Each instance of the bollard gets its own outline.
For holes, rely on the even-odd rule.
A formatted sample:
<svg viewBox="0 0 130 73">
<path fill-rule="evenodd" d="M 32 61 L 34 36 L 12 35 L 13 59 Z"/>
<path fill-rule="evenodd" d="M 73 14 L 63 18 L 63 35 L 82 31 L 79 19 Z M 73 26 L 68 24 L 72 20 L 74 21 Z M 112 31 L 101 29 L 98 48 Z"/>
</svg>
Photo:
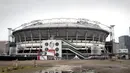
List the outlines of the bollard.
<svg viewBox="0 0 130 73">
<path fill-rule="evenodd" d="M 18 59 L 16 59 L 15 62 L 15 67 L 18 67 Z"/>
<path fill-rule="evenodd" d="M 34 61 L 34 67 L 37 67 L 37 64 L 35 58 Z"/>
<path fill-rule="evenodd" d="M 80 65 L 80 73 L 82 72 L 82 65 Z"/>
</svg>

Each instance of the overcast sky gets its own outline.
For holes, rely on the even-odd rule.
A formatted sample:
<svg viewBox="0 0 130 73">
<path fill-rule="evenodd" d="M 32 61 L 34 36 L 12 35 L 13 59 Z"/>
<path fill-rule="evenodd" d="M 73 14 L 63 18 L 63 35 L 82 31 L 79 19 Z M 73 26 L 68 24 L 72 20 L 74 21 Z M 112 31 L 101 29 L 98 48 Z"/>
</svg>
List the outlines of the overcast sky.
<svg viewBox="0 0 130 73">
<path fill-rule="evenodd" d="M 33 20 L 41 19 L 56 18 L 86 18 L 91 20 L 95 20 L 100 22 L 106 25 L 115 25 L 115 35 L 116 41 L 118 41 L 118 37 L 122 35 L 127 35 L 129 34 L 130 18 L 130 0 L 0 0 L 0 30 L 1 28 L 0 35 L 0 40 L 8 40 L 8 32 L 7 28 L 14 28 L 21 25 L 21 24 L 29 22 Z"/>
</svg>

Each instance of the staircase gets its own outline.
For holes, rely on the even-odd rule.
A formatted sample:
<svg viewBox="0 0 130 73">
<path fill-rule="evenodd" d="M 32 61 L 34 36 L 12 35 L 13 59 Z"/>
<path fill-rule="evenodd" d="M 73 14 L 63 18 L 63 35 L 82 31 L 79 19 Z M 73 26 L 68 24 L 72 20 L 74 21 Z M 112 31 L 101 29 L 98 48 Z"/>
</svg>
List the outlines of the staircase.
<svg viewBox="0 0 130 73">
<path fill-rule="evenodd" d="M 65 43 L 69 46 L 68 49 L 80 57 L 84 59 L 87 59 L 82 53 L 76 50 L 77 46 L 76 48 L 76 45 L 72 44 L 65 40 L 62 40 L 63 43 Z"/>
</svg>

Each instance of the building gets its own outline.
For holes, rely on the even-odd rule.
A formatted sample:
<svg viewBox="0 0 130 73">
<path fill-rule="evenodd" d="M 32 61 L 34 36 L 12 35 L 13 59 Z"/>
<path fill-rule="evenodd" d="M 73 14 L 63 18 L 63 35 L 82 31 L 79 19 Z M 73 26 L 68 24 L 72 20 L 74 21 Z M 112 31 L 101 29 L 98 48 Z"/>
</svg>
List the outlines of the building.
<svg viewBox="0 0 130 73">
<path fill-rule="evenodd" d="M 119 45 L 120 49 L 128 49 L 129 54 L 130 52 L 130 36 L 126 35 L 122 36 L 120 36 L 119 39 Z"/>
<path fill-rule="evenodd" d="M 105 47 L 107 51 L 107 53 L 113 53 L 113 47 L 112 49 L 113 46 L 112 41 L 106 41 L 105 43 Z"/>
<path fill-rule="evenodd" d="M 39 20 L 32 21 L 28 23 L 23 24 L 18 28 L 14 30 L 15 29 L 9 29 L 9 34 L 10 48 L 9 46 L 10 51 L 9 53 L 10 55 L 31 56 L 37 56 L 39 52 L 42 52 L 42 54 L 40 54 L 45 56 L 51 53 L 53 53 L 54 57 L 57 57 L 61 59 L 72 59 L 76 56 L 77 56 L 81 59 L 86 59 L 90 56 L 95 55 L 99 55 L 99 56 L 105 53 L 106 53 L 105 45 L 105 41 L 109 33 L 107 30 L 105 30 L 98 25 L 98 24 L 93 21 L 90 21 L 86 19 L 82 19 L 64 18 L 59 18 L 55 19 L 51 19 Z"/>
<path fill-rule="evenodd" d="M 105 47 L 108 53 L 110 53 L 117 54 L 119 49 L 119 43 L 110 41 L 108 41 L 105 43 Z"/>
<path fill-rule="evenodd" d="M 119 39 L 119 46 L 118 53 L 120 57 L 120 58 L 125 59 L 129 59 L 130 55 L 130 36 L 126 35 L 122 36 L 120 36 Z"/>
<path fill-rule="evenodd" d="M 2 55 L 8 52 L 6 44 L 7 44 L 7 41 L 0 41 L 0 55 Z"/>
<path fill-rule="evenodd" d="M 113 53 L 116 54 L 117 54 L 119 49 L 121 49 L 119 47 L 119 43 L 115 42 L 112 44 L 114 45 L 113 48 Z"/>
</svg>

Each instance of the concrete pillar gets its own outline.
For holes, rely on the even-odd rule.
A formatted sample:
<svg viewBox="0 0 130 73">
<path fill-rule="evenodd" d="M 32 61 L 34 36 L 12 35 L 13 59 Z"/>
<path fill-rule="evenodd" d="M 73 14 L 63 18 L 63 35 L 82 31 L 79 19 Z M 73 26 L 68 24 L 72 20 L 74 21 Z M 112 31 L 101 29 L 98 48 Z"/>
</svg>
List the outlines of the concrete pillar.
<svg viewBox="0 0 130 73">
<path fill-rule="evenodd" d="M 48 35 L 48 39 L 50 39 L 51 34 L 50 36 L 50 32 L 49 28 L 47 32 Z"/>
<path fill-rule="evenodd" d="M 66 49 L 67 53 L 67 61 L 68 59 L 68 51 Z"/>
<path fill-rule="evenodd" d="M 11 35 L 12 28 L 8 28 L 8 40 L 10 43 L 11 39 L 11 37 L 12 33 Z"/>
<path fill-rule="evenodd" d="M 25 48 L 23 48 L 23 52 L 24 54 L 24 50 L 26 47 L 26 37 L 25 32 L 23 32 L 25 44 L 24 42 L 25 46 Z"/>
<path fill-rule="evenodd" d="M 11 39 L 11 37 L 12 33 L 11 35 L 12 28 L 8 28 L 8 43 L 10 46 Z M 11 48 L 12 47 L 8 46 L 9 51 L 9 55 L 11 55 Z"/>
<path fill-rule="evenodd" d="M 33 49 L 33 38 L 32 31 L 30 29 L 31 37 L 31 41 L 32 45 L 30 51 L 31 54 L 31 50 Z"/>
<path fill-rule="evenodd" d="M 19 33 L 18 35 L 20 44 L 22 42 L 21 39 L 21 37 Z"/>
<path fill-rule="evenodd" d="M 114 26 L 116 25 L 111 25 L 110 28 L 110 41 L 114 41 L 113 42 L 115 41 L 114 36 Z"/>
<path fill-rule="evenodd" d="M 91 49 L 91 54 L 94 54 L 94 51 L 96 46 L 94 41 L 95 39 L 94 40 L 95 35 L 93 35 L 92 38 L 93 38 L 92 41 L 93 45 Z"/>
<path fill-rule="evenodd" d="M 69 33 L 67 29 L 66 32 L 66 36 L 68 42 L 68 33 Z"/>
<path fill-rule="evenodd" d="M 76 32 L 76 46 L 78 42 L 78 32 Z"/>
<path fill-rule="evenodd" d="M 87 31 L 85 34 L 85 47 L 87 50 L 87 44 L 86 46 L 87 42 Z"/>
<path fill-rule="evenodd" d="M 41 34 L 42 36 L 40 29 L 38 30 L 39 32 L 39 40 L 40 44 L 39 49 L 41 49 L 41 45 L 42 47 L 41 43 L 42 44 L 41 36 L 42 38 Z"/>
<path fill-rule="evenodd" d="M 100 35 L 99 33 L 98 40 L 100 43 Z"/>
<path fill-rule="evenodd" d="M 56 32 L 56 36 L 59 36 L 59 30 L 58 27 L 56 31 L 58 32 Z"/>
</svg>

